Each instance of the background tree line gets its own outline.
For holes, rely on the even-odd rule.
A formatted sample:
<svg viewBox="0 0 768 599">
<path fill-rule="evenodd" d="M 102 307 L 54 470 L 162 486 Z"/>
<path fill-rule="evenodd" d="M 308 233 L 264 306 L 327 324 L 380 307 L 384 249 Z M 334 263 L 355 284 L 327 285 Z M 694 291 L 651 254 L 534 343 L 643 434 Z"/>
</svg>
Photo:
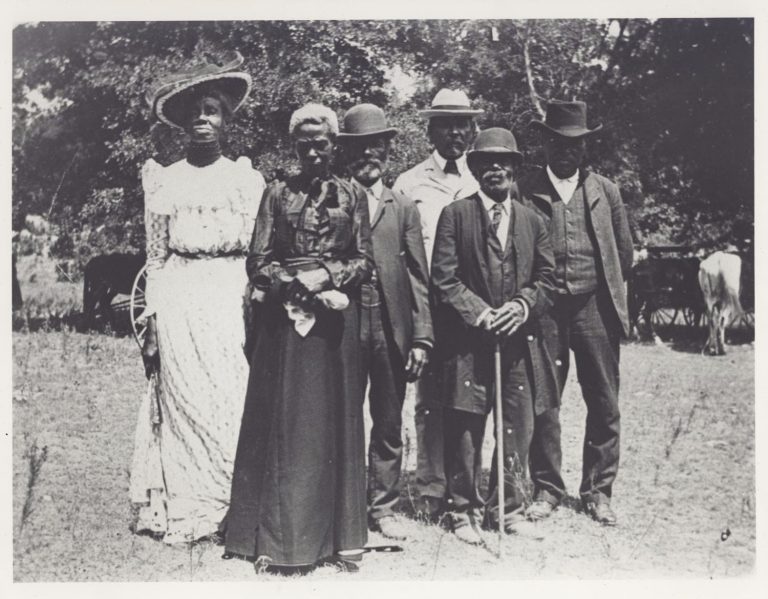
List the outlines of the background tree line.
<svg viewBox="0 0 768 599">
<path fill-rule="evenodd" d="M 143 242 L 143 202 L 139 174 L 142 163 L 152 156 L 164 165 L 182 157 L 183 135 L 162 124 L 151 122 L 144 94 L 153 81 L 167 73 L 238 49 L 254 82 L 253 91 L 228 130 L 224 154 L 249 156 L 268 179 L 294 161 L 286 132 L 291 112 L 309 100 L 324 102 L 341 113 L 355 103 L 366 101 L 383 106 L 400 132 L 391 161 L 389 180 L 427 155 L 429 144 L 417 110 L 427 105 L 438 87 L 462 87 L 484 111 L 480 127 L 500 125 L 513 129 L 526 155 L 526 168 L 543 159 L 530 122 L 541 117 L 547 99 L 584 99 L 589 103 L 590 126 L 602 121 L 605 130 L 590 143 L 589 167 L 618 181 L 630 210 L 638 244 L 679 244 L 714 247 L 753 238 L 754 79 L 753 24 L 752 19 L 612 20 L 327 21 L 151 22 L 34 23 L 16 26 L 13 36 L 13 227 L 18 228 L 27 213 L 49 215 L 60 231 L 53 254 L 82 262 L 95 253 L 142 248 Z M 408 74 L 408 85 L 398 84 L 398 73 Z"/>
</svg>

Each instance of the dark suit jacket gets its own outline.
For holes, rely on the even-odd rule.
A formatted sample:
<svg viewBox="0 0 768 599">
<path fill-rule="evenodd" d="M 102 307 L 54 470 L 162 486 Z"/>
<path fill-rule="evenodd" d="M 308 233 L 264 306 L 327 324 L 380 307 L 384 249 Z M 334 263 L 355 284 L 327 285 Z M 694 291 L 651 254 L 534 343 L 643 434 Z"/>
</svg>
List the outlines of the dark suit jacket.
<svg viewBox="0 0 768 599">
<path fill-rule="evenodd" d="M 587 220 L 597 242 L 602 267 L 598 273 L 610 292 L 614 307 L 625 334 L 629 335 L 629 324 L 626 294 L 624 282 L 632 269 L 633 247 L 630 229 L 625 208 L 617 185 L 606 178 L 596 174 L 582 171 L 581 183 L 583 186 L 589 208 Z M 552 194 L 556 193 L 544 168 L 540 168 L 519 183 L 520 197 L 523 203 L 534 210 L 550 225 L 552 214 Z"/>
<path fill-rule="evenodd" d="M 374 260 L 383 295 L 383 302 L 397 347 L 405 361 L 412 345 L 417 343 L 431 348 L 434 341 L 431 315 L 428 300 L 429 277 L 418 209 L 413 201 L 384 187 L 371 227 L 371 232 Z"/>
<path fill-rule="evenodd" d="M 431 269 L 431 281 L 435 304 L 434 316 L 436 337 L 436 351 L 441 389 L 440 396 L 447 406 L 476 413 L 488 413 L 492 405 L 490 392 L 494 381 L 492 359 L 494 338 L 474 325 L 485 309 L 492 306 L 488 278 L 488 261 L 490 222 L 478 194 L 467 198 L 455 201 L 444 208 L 439 220 Z M 557 389 L 554 368 L 542 341 L 537 317 L 552 306 L 554 260 L 548 232 L 541 219 L 530 209 L 512 201 L 508 248 L 505 259 L 515 260 L 517 294 L 503 299 L 507 302 L 515 297 L 523 299 L 530 308 L 529 320 L 504 344 L 522 344 L 532 372 L 536 414 L 557 405 Z"/>
</svg>

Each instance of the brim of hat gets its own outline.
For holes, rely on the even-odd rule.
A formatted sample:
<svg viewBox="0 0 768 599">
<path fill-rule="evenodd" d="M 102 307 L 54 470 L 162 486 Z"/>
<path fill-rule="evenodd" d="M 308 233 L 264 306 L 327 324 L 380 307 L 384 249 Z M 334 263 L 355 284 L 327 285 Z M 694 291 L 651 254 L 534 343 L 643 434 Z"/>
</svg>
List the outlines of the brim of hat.
<svg viewBox="0 0 768 599">
<path fill-rule="evenodd" d="M 507 148 L 503 147 L 490 147 L 479 150 L 471 150 L 467 152 L 467 160 L 471 160 L 471 157 L 476 156 L 482 154 L 490 154 L 509 155 L 521 158 L 523 157 L 522 153 L 518 151 L 511 150 Z"/>
<path fill-rule="evenodd" d="M 542 129 L 563 137 L 572 138 L 584 137 L 596 133 L 602 129 L 603 125 L 600 124 L 590 130 L 582 127 L 577 127 L 556 129 L 541 121 L 532 121 L 530 127 Z"/>
<path fill-rule="evenodd" d="M 370 132 L 360 133 L 355 133 L 341 132 L 337 135 L 337 139 L 358 139 L 368 137 L 379 136 L 394 137 L 400 131 L 396 128 L 389 128 Z"/>
<path fill-rule="evenodd" d="M 428 118 L 444 116 L 462 116 L 473 117 L 484 113 L 484 110 L 476 109 L 428 109 L 419 111 L 420 115 L 424 118 Z"/>
<path fill-rule="evenodd" d="M 197 77 L 186 81 L 175 82 L 170 89 L 159 91 L 154 101 L 153 112 L 160 121 L 174 127 L 184 128 L 178 115 L 180 106 L 184 96 L 196 87 L 211 86 L 218 88 L 231 99 L 233 114 L 240 108 L 250 92 L 252 80 L 249 74 L 240 72 L 213 74 L 201 77 Z"/>
</svg>

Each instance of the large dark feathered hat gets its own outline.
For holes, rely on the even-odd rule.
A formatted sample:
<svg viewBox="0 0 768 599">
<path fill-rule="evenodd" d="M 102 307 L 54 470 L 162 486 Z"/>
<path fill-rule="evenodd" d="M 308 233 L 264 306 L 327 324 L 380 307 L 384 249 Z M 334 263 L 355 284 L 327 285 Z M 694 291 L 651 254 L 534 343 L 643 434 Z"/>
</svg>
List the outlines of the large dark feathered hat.
<svg viewBox="0 0 768 599">
<path fill-rule="evenodd" d="M 243 64 L 243 57 L 238 51 L 221 65 L 209 62 L 189 70 L 169 75 L 157 82 L 146 94 L 146 99 L 154 115 L 162 122 L 175 127 L 183 127 L 184 109 L 189 96 L 207 88 L 223 93 L 230 101 L 232 113 L 239 109 L 250 91 L 252 82 L 250 75 L 236 70 Z"/>
</svg>

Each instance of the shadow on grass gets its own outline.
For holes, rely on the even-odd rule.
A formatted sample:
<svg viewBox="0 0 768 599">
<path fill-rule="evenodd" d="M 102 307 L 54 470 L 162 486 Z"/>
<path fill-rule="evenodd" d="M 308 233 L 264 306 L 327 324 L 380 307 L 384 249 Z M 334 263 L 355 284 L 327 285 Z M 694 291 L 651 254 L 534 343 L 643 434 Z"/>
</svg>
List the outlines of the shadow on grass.
<svg viewBox="0 0 768 599">
<path fill-rule="evenodd" d="M 429 519 L 419 507 L 423 504 L 419 501 L 418 492 L 415 487 L 416 471 L 404 470 L 402 474 L 403 489 L 398 503 L 396 507 L 396 511 L 407 517 L 419 522 L 430 525 L 437 525 L 450 530 L 449 519 L 446 513 L 442 513 L 438 518 Z M 577 513 L 584 513 L 580 496 L 566 494 L 559 504 L 559 508 L 571 510 Z M 486 498 L 489 485 L 490 468 L 484 468 L 481 475 L 480 494 Z M 532 482 L 526 479 L 524 493 L 526 504 L 530 504 L 532 500 Z"/>
<path fill-rule="evenodd" d="M 681 325 L 670 325 L 655 328 L 659 340 L 670 349 L 677 352 L 692 354 L 701 354 L 707 338 L 708 332 L 707 327 L 697 327 Z M 731 346 L 747 345 L 754 342 L 754 328 L 740 322 L 736 326 L 726 329 L 726 345 Z M 636 339 L 629 339 L 626 343 L 654 346 L 655 342 Z"/>
</svg>

